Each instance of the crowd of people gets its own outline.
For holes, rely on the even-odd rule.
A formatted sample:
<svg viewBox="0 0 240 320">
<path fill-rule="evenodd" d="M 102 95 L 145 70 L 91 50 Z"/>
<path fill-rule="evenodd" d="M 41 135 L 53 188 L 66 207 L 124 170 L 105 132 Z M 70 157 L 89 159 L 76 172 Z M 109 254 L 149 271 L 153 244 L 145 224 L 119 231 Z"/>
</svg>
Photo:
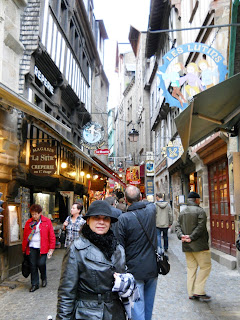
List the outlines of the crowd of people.
<svg viewBox="0 0 240 320">
<path fill-rule="evenodd" d="M 156 253 L 163 254 L 168 251 L 168 230 L 174 221 L 170 204 L 164 200 L 164 194 L 156 193 L 156 203 L 143 200 L 139 189 L 134 186 L 127 186 L 124 195 L 121 191 L 116 195 L 107 197 L 103 200 L 96 200 L 90 205 L 86 214 L 82 214 L 83 207 L 81 203 L 73 203 L 70 215 L 63 224 L 63 229 L 66 233 L 66 238 L 64 246 L 66 250 L 63 260 L 58 296 L 56 320 L 85 319 L 119 320 L 123 319 L 142 320 L 151 320 L 158 277 L 158 271 Z M 206 214 L 200 206 L 199 195 L 190 191 L 186 208 L 180 212 L 176 226 L 177 237 L 182 241 L 182 249 L 186 256 L 187 268 L 187 288 L 189 299 L 198 299 L 204 301 L 209 301 L 211 297 L 205 293 L 205 285 L 211 269 L 211 256 L 208 243 L 208 232 L 206 226 Z M 40 205 L 35 204 L 30 207 L 31 217 L 25 224 L 22 246 L 23 253 L 29 256 L 31 275 L 31 293 L 39 288 L 39 269 L 43 288 L 47 285 L 46 261 L 53 253 L 56 241 L 51 221 L 42 214 L 42 209 Z"/>
</svg>

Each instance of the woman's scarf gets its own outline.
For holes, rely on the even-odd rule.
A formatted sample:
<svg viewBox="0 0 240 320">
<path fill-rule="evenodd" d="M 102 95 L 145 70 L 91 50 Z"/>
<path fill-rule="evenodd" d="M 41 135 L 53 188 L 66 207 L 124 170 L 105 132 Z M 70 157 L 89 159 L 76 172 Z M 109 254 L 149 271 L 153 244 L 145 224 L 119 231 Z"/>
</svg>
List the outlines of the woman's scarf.
<svg viewBox="0 0 240 320">
<path fill-rule="evenodd" d="M 117 244 L 117 240 L 113 233 L 109 228 L 109 230 L 106 234 L 102 235 L 100 235 L 96 233 L 91 230 L 88 224 L 84 224 L 82 228 L 82 233 L 85 238 L 86 238 L 97 247 L 98 247 L 108 260 L 110 261 L 112 255 L 116 249 Z"/>
<path fill-rule="evenodd" d="M 38 221 L 32 221 L 29 225 L 32 230 L 28 237 L 28 242 L 30 242 L 32 240 L 33 236 L 34 235 L 36 231 L 36 227 L 39 222 L 41 223 L 41 219 Z"/>
</svg>

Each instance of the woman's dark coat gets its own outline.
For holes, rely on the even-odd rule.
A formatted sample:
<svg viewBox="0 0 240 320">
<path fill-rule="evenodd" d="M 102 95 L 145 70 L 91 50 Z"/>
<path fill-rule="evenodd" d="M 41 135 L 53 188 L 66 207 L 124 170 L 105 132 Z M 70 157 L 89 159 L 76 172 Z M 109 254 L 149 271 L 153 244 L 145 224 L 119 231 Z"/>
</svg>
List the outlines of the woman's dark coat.
<svg viewBox="0 0 240 320">
<path fill-rule="evenodd" d="M 56 320 L 68 320 L 73 319 L 90 320 L 126 320 L 125 312 L 122 304 L 119 299 L 114 299 L 110 301 L 102 301 L 101 295 L 111 291 L 114 283 L 114 272 L 125 273 L 125 256 L 123 247 L 118 245 L 110 260 L 112 261 L 107 260 L 103 253 L 87 239 L 81 235 L 79 238 L 74 241 L 68 249 L 63 259 L 62 272 L 58 294 L 58 303 Z M 96 298 L 91 299 L 98 296 L 95 294 L 99 294 L 99 303 Z"/>
</svg>

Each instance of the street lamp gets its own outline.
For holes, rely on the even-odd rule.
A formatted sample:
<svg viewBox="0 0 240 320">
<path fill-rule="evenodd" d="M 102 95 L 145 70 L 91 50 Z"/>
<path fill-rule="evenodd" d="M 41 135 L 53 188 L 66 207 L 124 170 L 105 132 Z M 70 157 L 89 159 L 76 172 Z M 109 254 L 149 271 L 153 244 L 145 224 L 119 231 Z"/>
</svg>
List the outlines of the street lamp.
<svg viewBox="0 0 240 320">
<path fill-rule="evenodd" d="M 138 141 L 139 133 L 138 131 L 133 128 L 132 129 L 128 134 L 130 141 L 131 142 L 136 142 Z"/>
</svg>

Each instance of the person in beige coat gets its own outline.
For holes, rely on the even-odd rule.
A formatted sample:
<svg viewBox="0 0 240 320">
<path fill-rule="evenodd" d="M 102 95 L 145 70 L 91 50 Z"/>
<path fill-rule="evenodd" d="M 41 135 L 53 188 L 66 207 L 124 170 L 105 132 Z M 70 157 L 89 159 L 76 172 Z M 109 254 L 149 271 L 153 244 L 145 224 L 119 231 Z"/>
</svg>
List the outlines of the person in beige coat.
<svg viewBox="0 0 240 320">
<path fill-rule="evenodd" d="M 158 240 L 158 251 L 162 251 L 161 237 L 163 233 L 164 247 L 164 251 L 167 252 L 168 250 L 168 229 L 169 227 L 172 223 L 172 211 L 171 207 L 167 201 L 164 201 L 162 193 L 156 193 L 156 197 L 157 201 L 155 203 L 157 212 L 156 217 L 157 236 Z"/>
</svg>

